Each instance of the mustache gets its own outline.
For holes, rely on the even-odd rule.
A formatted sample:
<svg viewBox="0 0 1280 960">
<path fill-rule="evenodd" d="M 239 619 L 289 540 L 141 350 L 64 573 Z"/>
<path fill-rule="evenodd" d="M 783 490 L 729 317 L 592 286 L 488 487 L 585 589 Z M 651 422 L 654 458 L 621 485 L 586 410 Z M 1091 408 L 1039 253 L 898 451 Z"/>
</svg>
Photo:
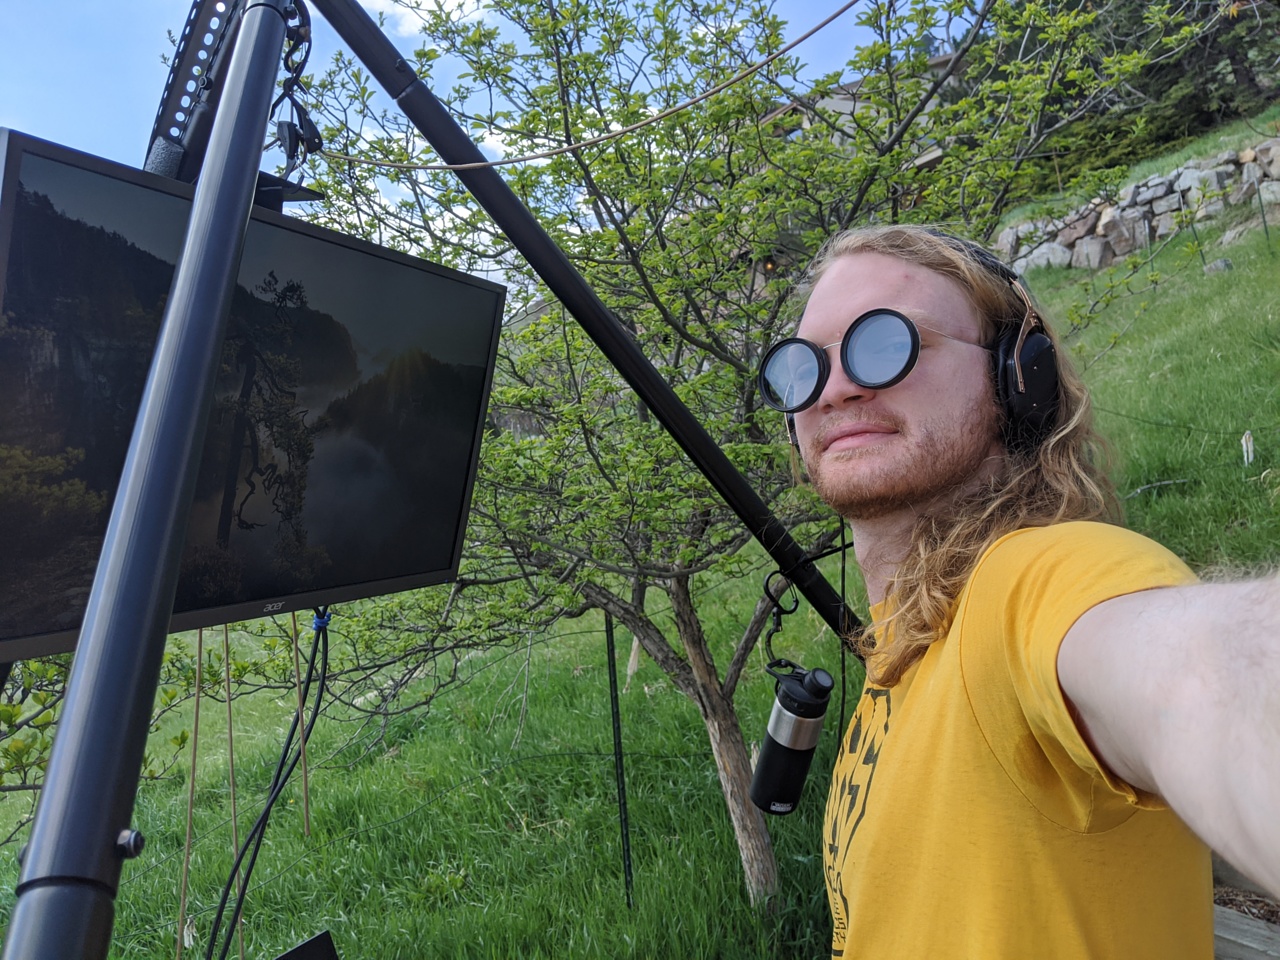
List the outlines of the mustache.
<svg viewBox="0 0 1280 960">
<path fill-rule="evenodd" d="M 821 422 L 813 438 L 813 444 L 819 449 L 825 448 L 833 436 L 863 425 L 885 428 L 900 433 L 904 431 L 904 424 L 900 418 L 888 415 L 850 417 L 850 416 L 836 414 L 828 417 Z"/>
</svg>

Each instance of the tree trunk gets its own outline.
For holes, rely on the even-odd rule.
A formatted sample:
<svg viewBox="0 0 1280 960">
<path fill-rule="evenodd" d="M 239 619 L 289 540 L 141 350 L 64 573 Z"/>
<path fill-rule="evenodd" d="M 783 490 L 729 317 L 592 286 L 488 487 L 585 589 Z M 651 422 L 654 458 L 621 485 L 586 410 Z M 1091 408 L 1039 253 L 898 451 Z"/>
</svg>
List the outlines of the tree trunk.
<svg viewBox="0 0 1280 960">
<path fill-rule="evenodd" d="M 762 905 L 777 890 L 777 866 L 763 813 L 750 801 L 749 793 L 752 771 L 748 753 L 731 697 L 731 691 L 722 686 L 692 601 L 687 577 L 673 578 L 668 588 L 679 633 L 684 644 L 695 690 L 694 700 L 705 722 L 727 808 L 735 831 L 749 896 L 753 905 Z"/>
<path fill-rule="evenodd" d="M 777 867 L 763 813 L 750 802 L 749 792 L 752 770 L 748 752 L 731 699 L 740 667 L 731 667 L 733 681 L 721 684 L 689 592 L 688 577 L 675 577 L 667 586 L 687 659 L 680 658 L 645 613 L 589 581 L 579 586 L 588 602 L 613 614 L 632 631 L 633 636 L 679 689 L 695 703 L 705 724 L 722 790 L 739 849 L 748 895 L 753 905 L 762 905 L 777 891 Z"/>
<path fill-rule="evenodd" d="M 752 773 L 748 751 L 736 715 L 731 706 L 715 691 L 708 691 L 709 695 L 697 701 L 707 728 L 710 742 L 726 804 L 736 836 L 749 897 L 753 905 L 761 905 L 777 891 L 778 878 L 776 862 L 764 815 L 750 800 L 749 791 Z"/>
<path fill-rule="evenodd" d="M 250 428 L 249 418 L 247 412 L 256 373 L 256 358 L 252 346 L 246 342 L 238 358 L 243 365 L 245 371 L 234 417 L 227 462 L 224 474 L 223 495 L 216 531 L 216 545 L 223 549 L 228 549 L 240 469 L 246 437 Z"/>
</svg>

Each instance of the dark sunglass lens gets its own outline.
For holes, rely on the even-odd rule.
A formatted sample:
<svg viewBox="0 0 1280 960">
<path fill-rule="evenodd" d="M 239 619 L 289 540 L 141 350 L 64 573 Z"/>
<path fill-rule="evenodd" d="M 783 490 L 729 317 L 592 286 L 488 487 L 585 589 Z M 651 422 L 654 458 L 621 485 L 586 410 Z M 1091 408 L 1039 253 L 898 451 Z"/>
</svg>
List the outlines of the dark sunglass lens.
<svg viewBox="0 0 1280 960">
<path fill-rule="evenodd" d="M 850 332 L 845 342 L 844 359 L 846 370 L 854 381 L 866 387 L 878 387 L 890 385 L 903 377 L 915 359 L 918 342 L 908 321 L 896 313 L 875 313 L 860 320 Z"/>
<path fill-rule="evenodd" d="M 820 374 L 820 361 L 812 345 L 802 341 L 791 340 L 783 342 L 774 347 L 766 357 L 760 373 L 760 382 L 766 402 L 776 409 L 789 412 L 803 408 L 810 401 L 817 387 Z"/>
</svg>

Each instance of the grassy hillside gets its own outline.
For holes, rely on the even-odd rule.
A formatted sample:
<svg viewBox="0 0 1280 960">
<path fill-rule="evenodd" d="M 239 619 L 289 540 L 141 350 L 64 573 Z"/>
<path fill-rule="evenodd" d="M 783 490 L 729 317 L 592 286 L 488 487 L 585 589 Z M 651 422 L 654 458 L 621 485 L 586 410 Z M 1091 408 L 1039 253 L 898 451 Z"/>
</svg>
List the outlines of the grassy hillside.
<svg viewBox="0 0 1280 960">
<path fill-rule="evenodd" d="M 1116 479 L 1131 526 L 1164 542 L 1197 569 L 1210 575 L 1272 564 L 1280 560 L 1280 358 L 1280 312 L 1275 295 L 1280 274 L 1280 230 L 1272 228 L 1270 244 L 1261 228 L 1228 247 L 1221 246 L 1222 227 L 1199 230 L 1207 260 L 1230 259 L 1234 269 L 1205 273 L 1199 255 L 1184 243 L 1172 246 L 1153 264 L 1159 283 L 1114 302 L 1100 318 L 1067 341 L 1092 390 L 1098 421 L 1114 445 Z M 1081 281 L 1075 272 L 1047 270 L 1028 278 L 1053 316 L 1106 281 L 1100 276 Z M 1250 431 L 1255 459 L 1246 465 L 1241 440 Z"/>
<path fill-rule="evenodd" d="M 1228 122 L 1211 132 L 1168 151 L 1148 158 L 1131 166 L 1115 184 L 1117 188 L 1137 183 L 1153 175 L 1165 175 L 1192 160 L 1214 156 L 1225 150 L 1241 150 L 1280 134 L 1280 104 L 1274 104 L 1253 117 Z M 1001 219 L 1000 228 L 1022 223 L 1045 215 L 1046 204 L 1055 208 L 1084 204 L 1093 195 L 1084 188 L 1074 189 L 1069 186 L 1063 192 L 1047 195 L 1006 210 Z"/>
</svg>

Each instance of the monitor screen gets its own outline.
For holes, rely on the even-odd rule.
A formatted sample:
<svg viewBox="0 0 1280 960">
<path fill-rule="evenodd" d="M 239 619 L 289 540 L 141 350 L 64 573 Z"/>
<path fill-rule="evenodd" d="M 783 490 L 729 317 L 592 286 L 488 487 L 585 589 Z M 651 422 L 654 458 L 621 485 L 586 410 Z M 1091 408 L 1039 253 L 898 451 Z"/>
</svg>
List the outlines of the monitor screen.
<svg viewBox="0 0 1280 960">
<path fill-rule="evenodd" d="M 181 630 L 388 593 L 452 579 L 457 571 L 505 296 L 503 286 L 255 207 L 247 232 L 182 555 L 172 629 Z M 0 131 L 0 531 L 0 661 L 70 650 L 75 644 L 181 246 L 193 188 L 10 131 Z"/>
</svg>

